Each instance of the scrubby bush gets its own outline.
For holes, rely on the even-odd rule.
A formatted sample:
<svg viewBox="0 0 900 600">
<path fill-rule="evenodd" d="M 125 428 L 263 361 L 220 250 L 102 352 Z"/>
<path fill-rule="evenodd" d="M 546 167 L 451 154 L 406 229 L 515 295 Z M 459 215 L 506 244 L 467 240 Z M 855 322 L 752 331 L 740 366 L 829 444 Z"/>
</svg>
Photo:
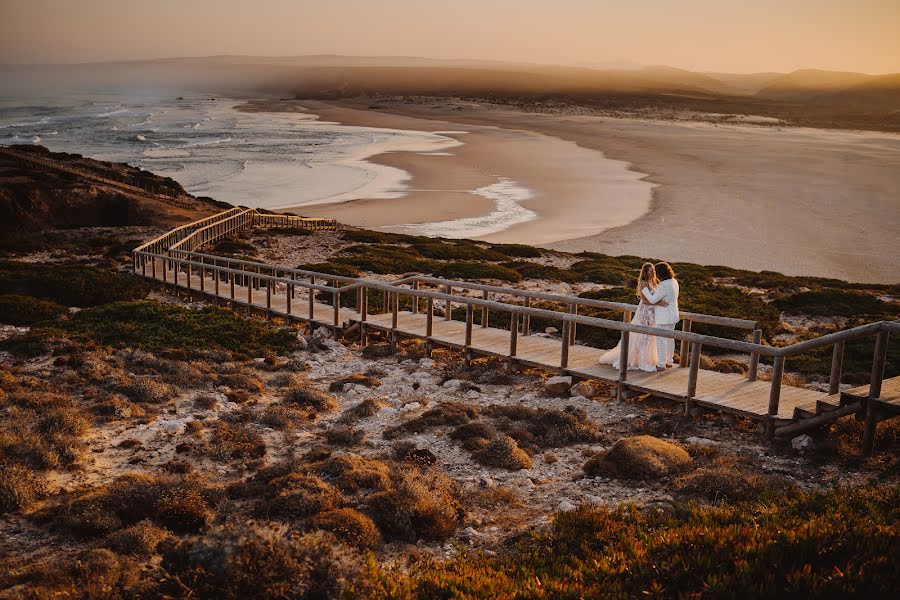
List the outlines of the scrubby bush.
<svg viewBox="0 0 900 600">
<path fill-rule="evenodd" d="M 336 409 L 338 405 L 337 399 L 333 395 L 318 388 L 312 382 L 305 380 L 286 389 L 283 396 L 284 402 L 293 405 L 301 406 L 311 409 L 315 412 L 328 412 Z"/>
<path fill-rule="evenodd" d="M 240 317 L 229 311 L 216 307 L 193 309 L 155 301 L 138 301 L 134 302 L 118 302 L 100 307 L 83 310 L 69 320 L 56 322 L 49 330 L 87 338 L 103 344 L 118 347 L 132 347 L 155 352 L 178 350 L 191 352 L 199 350 L 225 350 L 247 358 L 264 355 L 270 349 L 282 355 L 297 346 L 296 336 L 291 330 L 279 328 L 250 319 Z"/>
<path fill-rule="evenodd" d="M 38 297 L 65 306 L 91 307 L 118 301 L 134 300 L 146 297 L 150 287 L 138 277 L 123 274 L 115 271 L 80 265 L 65 265 L 50 263 L 27 263 L 12 261 L 0 261 L 0 294 L 13 294 Z"/>
<path fill-rule="evenodd" d="M 0 323 L 4 323 L 19 326 L 29 326 L 41 321 L 53 319 L 65 313 L 67 308 L 50 301 L 27 296 L 7 294 L 8 295 L 0 295 Z"/>
<path fill-rule="evenodd" d="M 542 252 L 540 249 L 533 246 L 518 244 L 492 244 L 489 249 L 509 257 L 526 258 L 537 258 L 541 256 Z"/>
<path fill-rule="evenodd" d="M 198 531 L 212 519 L 213 492 L 193 478 L 171 476 L 155 477 L 146 475 L 128 474 L 119 477 L 106 486 L 73 493 L 63 498 L 54 506 L 48 508 L 41 517 L 50 521 L 63 531 L 78 538 L 90 538 L 103 536 L 147 519 L 163 527 L 174 527 L 181 531 Z"/>
<path fill-rule="evenodd" d="M 12 464 L 0 464 L 0 514 L 17 511 L 26 508 L 41 496 L 44 492 L 44 486 L 42 478 L 32 470 L 23 465 L 14 463 Z"/>
<path fill-rule="evenodd" d="M 522 537 L 512 550 L 494 558 L 464 553 L 451 561 L 434 564 L 402 577 L 385 569 L 372 576 L 383 592 L 399 597 L 409 595 L 508 598 L 524 595 L 538 599 L 560 598 L 707 597 L 759 598 L 770 597 L 893 597 L 900 571 L 897 561 L 891 559 L 897 546 L 896 507 L 900 497 L 900 485 L 874 485 L 862 487 L 837 487 L 824 491 L 786 493 L 763 503 L 747 502 L 714 506 L 679 502 L 672 512 L 648 511 L 633 507 L 587 507 L 557 515 L 550 531 Z"/>
<path fill-rule="evenodd" d="M 681 446 L 647 435 L 619 439 L 608 452 L 591 458 L 584 464 L 583 469 L 587 476 L 605 476 L 636 480 L 651 479 L 674 475 L 687 471 L 691 465 L 691 457 Z"/>
<path fill-rule="evenodd" d="M 320 513 L 312 519 L 313 527 L 330 532 L 340 539 L 353 546 L 368 549 L 376 548 L 381 542 L 381 535 L 375 523 L 366 515 L 352 508 L 341 508 Z"/>
<path fill-rule="evenodd" d="M 297 265 L 295 269 L 310 271 L 317 273 L 329 274 L 338 276 L 356 278 L 361 274 L 361 270 L 351 264 L 336 262 L 321 262 L 323 263 L 305 264 Z"/>
<path fill-rule="evenodd" d="M 434 275 L 439 278 L 468 280 L 477 279 L 492 279 L 509 282 L 517 282 L 521 280 L 522 276 L 518 271 L 495 264 L 490 263 L 470 262 L 455 262 L 451 263 L 447 263 L 434 270 Z"/>
<path fill-rule="evenodd" d="M 265 442 L 261 436 L 244 424 L 236 423 L 220 420 L 212 424 L 209 429 L 209 439 L 202 449 L 203 453 L 220 460 L 252 460 L 264 458 L 267 450 Z"/>
<path fill-rule="evenodd" d="M 711 501 L 740 501 L 758 499 L 766 494 L 770 496 L 777 492 L 783 493 L 794 486 L 788 485 L 784 480 L 770 476 L 749 473 L 729 463 L 705 466 L 676 478 L 672 485 L 673 489 L 693 497 L 701 497 Z"/>
<path fill-rule="evenodd" d="M 329 387 L 330 391 L 334 392 L 341 391 L 344 385 L 351 384 L 357 385 L 369 388 L 379 387 L 383 384 L 379 379 L 366 375 L 358 373 L 356 373 L 340 378 L 332 382 Z"/>
<path fill-rule="evenodd" d="M 297 536 L 284 526 L 249 522 L 214 528 L 205 535 L 185 540 L 163 556 L 162 566 L 170 576 L 159 591 L 161 595 L 242 600 L 249 598 L 275 599 L 286 598 L 306 599 L 340 597 L 349 580 L 354 580 L 362 566 L 361 558 L 329 534 L 318 532 Z"/>
<path fill-rule="evenodd" d="M 144 520 L 114 532 L 105 538 L 102 543 L 103 546 L 120 554 L 133 555 L 146 557 L 155 554 L 161 543 L 173 537 L 169 531 L 156 525 L 151 520 Z"/>
<path fill-rule="evenodd" d="M 484 414 L 494 419 L 495 426 L 515 439 L 520 445 L 534 452 L 547 448 L 560 447 L 580 443 L 600 442 L 602 436 L 596 423 L 589 417 L 585 411 L 574 406 L 568 406 L 562 411 L 551 409 L 533 409 L 525 406 L 492 405 L 483 410 Z"/>
<path fill-rule="evenodd" d="M 339 421 L 343 423 L 353 422 L 360 419 L 373 416 L 379 412 L 383 407 L 387 406 L 387 404 L 374 398 L 367 398 L 358 404 L 344 411 L 341 415 Z"/>
<path fill-rule="evenodd" d="M 838 316 L 858 318 L 883 319 L 896 319 L 900 313 L 900 309 L 894 304 L 886 302 L 872 295 L 858 292 L 827 288 L 822 290 L 806 291 L 786 296 L 773 301 L 774 306 L 789 314 L 796 315 L 800 314 L 812 316 Z"/>
<path fill-rule="evenodd" d="M 506 435 L 502 435 L 495 438 L 491 441 L 482 449 L 475 454 L 476 459 L 481 463 L 487 465 L 512 470 L 530 469 L 532 466 L 532 461 L 528 454 L 520 448 L 513 439 Z"/>
<path fill-rule="evenodd" d="M 365 432 L 349 426 L 342 426 L 338 425 L 330 428 L 325 431 L 325 439 L 329 444 L 348 447 L 357 446 L 363 442 L 365 438 Z"/>
<path fill-rule="evenodd" d="M 390 470 L 388 465 L 383 462 L 353 454 L 332 456 L 320 462 L 308 466 L 325 480 L 346 493 L 354 493 L 386 490 L 390 484 Z"/>
<path fill-rule="evenodd" d="M 458 498 L 458 493 L 452 481 L 442 473 L 420 470 L 413 468 L 394 472 L 390 489 L 373 495 L 369 498 L 369 506 L 375 521 L 385 536 L 392 539 L 414 542 L 420 540 L 443 540 L 453 535 L 464 513 Z"/>
<path fill-rule="evenodd" d="M 399 425 L 387 428 L 383 435 L 385 439 L 393 439 L 411 433 L 419 433 L 432 427 L 446 425 L 459 425 L 467 423 L 479 417 L 479 411 L 472 405 L 454 401 L 445 401 L 426 411 L 419 416 Z"/>
</svg>

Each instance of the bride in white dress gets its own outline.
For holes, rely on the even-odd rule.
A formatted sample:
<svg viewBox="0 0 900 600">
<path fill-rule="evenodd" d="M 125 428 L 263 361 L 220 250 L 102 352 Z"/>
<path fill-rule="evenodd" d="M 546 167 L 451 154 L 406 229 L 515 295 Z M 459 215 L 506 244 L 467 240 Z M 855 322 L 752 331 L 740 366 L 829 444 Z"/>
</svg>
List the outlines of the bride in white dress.
<svg viewBox="0 0 900 600">
<path fill-rule="evenodd" d="M 656 340 L 655 336 L 631 332 L 629 336 L 628 357 L 627 370 L 657 371 L 658 357 Z M 652 292 L 658 287 L 659 281 L 656 275 L 654 265 L 646 262 L 642 266 L 636 289 L 636 295 L 641 299 L 631 323 L 651 327 L 656 327 L 654 305 L 647 302 L 642 292 L 646 288 Z M 619 369 L 621 340 L 615 347 L 602 355 L 599 360 L 600 364 L 609 364 Z"/>
</svg>

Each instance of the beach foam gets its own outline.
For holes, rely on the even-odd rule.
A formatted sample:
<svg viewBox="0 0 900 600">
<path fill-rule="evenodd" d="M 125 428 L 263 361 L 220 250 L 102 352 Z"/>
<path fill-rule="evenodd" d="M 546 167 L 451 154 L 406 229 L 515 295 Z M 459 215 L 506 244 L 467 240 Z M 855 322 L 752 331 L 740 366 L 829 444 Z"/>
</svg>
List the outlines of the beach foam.
<svg viewBox="0 0 900 600">
<path fill-rule="evenodd" d="M 390 226 L 392 230 L 403 230 L 420 235 L 451 238 L 478 238 L 502 231 L 514 225 L 528 222 L 539 218 L 537 213 L 524 207 L 520 203 L 533 197 L 533 193 L 528 189 L 507 178 L 500 178 L 498 182 L 469 192 L 494 201 L 494 210 L 487 215 L 437 222 Z"/>
</svg>

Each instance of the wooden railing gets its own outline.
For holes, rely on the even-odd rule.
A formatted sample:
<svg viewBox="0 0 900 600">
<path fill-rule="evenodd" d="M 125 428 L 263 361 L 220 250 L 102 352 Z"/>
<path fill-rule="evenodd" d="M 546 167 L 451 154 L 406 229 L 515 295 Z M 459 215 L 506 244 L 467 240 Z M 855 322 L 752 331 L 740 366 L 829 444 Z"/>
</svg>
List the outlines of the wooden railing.
<svg viewBox="0 0 900 600">
<path fill-rule="evenodd" d="M 883 377 L 889 333 L 900 330 L 899 322 L 881 322 L 865 325 L 782 347 L 763 345 L 755 321 L 684 312 L 681 317 L 686 321 L 741 329 L 751 332 L 751 342 L 693 333 L 689 325 L 677 331 L 639 325 L 630 322 L 635 305 L 415 275 L 390 283 L 329 274 L 201 253 L 195 250 L 236 230 L 255 224 L 259 214 L 252 210 L 233 209 L 172 231 L 135 249 L 135 272 L 157 278 L 155 270 L 158 261 L 175 266 L 173 284 L 180 285 L 179 272 L 187 272 L 186 285 L 190 290 L 192 273 L 199 273 L 200 287 L 197 291 L 220 297 L 220 285 L 230 285 L 230 295 L 225 296 L 233 303 L 254 307 L 254 290 L 266 293 L 266 311 L 270 310 L 273 294 L 285 294 L 288 318 L 303 318 L 290 309 L 299 290 L 305 293 L 308 310 L 306 319 L 338 329 L 343 326 L 340 315 L 341 306 L 356 306 L 354 319 L 359 325 L 361 340 L 365 343 L 369 321 L 369 298 L 372 293 L 384 294 L 384 314 L 391 313 L 390 325 L 386 327 L 397 339 L 401 298 L 409 298 L 413 313 L 418 313 L 423 304 L 426 321 L 424 338 L 428 349 L 434 346 L 433 330 L 436 304 L 443 303 L 443 319 L 452 319 L 453 303 L 465 306 L 465 341 L 462 347 L 468 357 L 471 352 L 475 311 L 481 310 L 483 328 L 489 325 L 490 311 L 509 313 L 509 345 L 505 355 L 510 365 L 517 361 L 518 335 L 528 336 L 530 319 L 544 319 L 561 323 L 561 341 L 558 365 L 538 365 L 568 371 L 568 358 L 577 327 L 598 328 L 621 332 L 621 357 L 617 383 L 618 396 L 622 397 L 628 385 L 627 359 L 630 335 L 637 333 L 673 339 L 681 343 L 681 366 L 689 369 L 688 381 L 683 397 L 686 412 L 690 412 L 696 393 L 702 347 L 712 347 L 750 355 L 751 368 L 747 379 L 755 382 L 760 357 L 770 358 L 773 362 L 766 427 L 768 438 L 778 434 L 779 407 L 786 362 L 790 357 L 828 346 L 834 347 L 829 391 L 834 394 L 840 391 L 844 350 L 847 342 L 871 336 L 876 338 L 871 374 L 870 397 L 877 397 Z M 578 307 L 623 311 L 623 321 L 578 314 Z M 318 295 L 328 298 L 333 309 L 327 320 L 317 319 L 314 307 Z M 565 306 L 565 311 L 531 306 L 534 299 Z M 235 281 L 247 287 L 246 301 L 235 296 Z M 452 294 L 454 290 L 481 291 L 481 297 Z M 523 299 L 521 304 L 491 299 L 492 294 L 496 298 Z M 213 290 L 205 289 L 208 274 L 212 279 Z M 428 290 L 423 286 L 437 286 L 441 291 Z M 268 227 L 276 221 L 265 215 Z M 355 296 L 352 303 L 347 298 L 351 293 Z"/>
</svg>

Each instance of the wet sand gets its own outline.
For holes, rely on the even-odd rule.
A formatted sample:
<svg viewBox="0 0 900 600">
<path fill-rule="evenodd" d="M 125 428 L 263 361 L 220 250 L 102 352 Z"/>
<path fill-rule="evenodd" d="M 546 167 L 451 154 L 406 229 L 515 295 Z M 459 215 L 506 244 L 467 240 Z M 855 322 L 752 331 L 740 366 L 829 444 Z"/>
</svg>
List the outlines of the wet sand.
<svg viewBox="0 0 900 600">
<path fill-rule="evenodd" d="M 652 185 L 644 180 L 645 174 L 630 170 L 627 164 L 606 158 L 601 151 L 581 147 L 572 142 L 530 131 L 470 124 L 463 126 L 449 120 L 425 119 L 313 102 L 303 104 L 324 120 L 343 124 L 437 132 L 465 143 L 438 154 L 399 152 L 384 153 L 368 158 L 369 162 L 399 168 L 412 175 L 405 197 L 394 199 L 362 200 L 295 207 L 291 210 L 309 216 L 331 216 L 347 224 L 416 233 L 416 228 L 397 228 L 397 224 L 430 223 L 488 215 L 493 210 L 495 202 L 470 192 L 508 180 L 530 190 L 532 197 L 519 201 L 520 205 L 535 213 L 535 218 L 487 235 L 471 236 L 494 242 L 547 244 L 625 225 L 649 211 Z"/>
<path fill-rule="evenodd" d="M 628 223 L 607 230 L 573 235 L 544 245 L 566 251 L 591 251 L 614 255 L 630 255 L 759 270 L 772 270 L 794 275 L 833 277 L 857 282 L 898 283 L 900 273 L 900 135 L 888 133 L 675 122 L 526 113 L 456 101 L 433 101 L 424 104 L 386 103 L 385 109 L 344 111 L 341 116 L 386 127 L 424 127 L 423 122 L 434 121 L 438 130 L 479 126 L 491 126 L 516 131 L 536 132 L 603 152 L 606 157 L 626 161 L 655 184 L 649 210 Z M 414 186 L 421 157 L 395 155 L 395 164 L 412 172 Z M 545 155 L 523 157 L 525 170 L 548 165 Z M 519 234 L 509 229 L 509 242 L 542 243 Z M 358 104 L 345 103 L 333 110 L 362 107 Z M 313 110 L 338 118 L 320 107 Z"/>
</svg>

